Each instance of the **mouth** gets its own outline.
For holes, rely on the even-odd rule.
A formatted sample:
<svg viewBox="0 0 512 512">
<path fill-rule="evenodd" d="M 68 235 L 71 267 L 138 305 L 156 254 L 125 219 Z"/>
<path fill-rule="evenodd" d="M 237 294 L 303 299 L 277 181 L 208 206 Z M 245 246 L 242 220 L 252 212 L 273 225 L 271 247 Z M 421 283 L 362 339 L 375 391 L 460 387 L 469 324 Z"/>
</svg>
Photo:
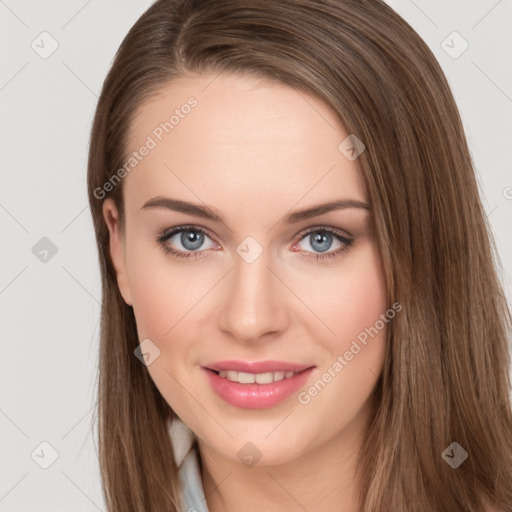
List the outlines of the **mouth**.
<svg viewBox="0 0 512 512">
<path fill-rule="evenodd" d="M 287 399 L 305 385 L 317 366 L 271 361 L 267 361 L 251 363 L 238 361 L 225 361 L 220 363 L 210 364 L 202 368 L 213 391 L 226 402 L 238 408 L 253 409 L 259 409 L 270 408 Z"/>
</svg>

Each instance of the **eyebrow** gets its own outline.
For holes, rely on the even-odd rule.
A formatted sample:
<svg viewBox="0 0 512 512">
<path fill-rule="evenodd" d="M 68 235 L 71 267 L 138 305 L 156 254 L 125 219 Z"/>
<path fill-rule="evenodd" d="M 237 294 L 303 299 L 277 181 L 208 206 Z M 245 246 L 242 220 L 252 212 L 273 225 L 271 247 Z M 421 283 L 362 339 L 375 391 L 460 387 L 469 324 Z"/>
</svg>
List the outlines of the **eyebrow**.
<svg viewBox="0 0 512 512">
<path fill-rule="evenodd" d="M 226 224 L 226 220 L 219 211 L 212 207 L 205 205 L 197 204 L 170 198 L 158 196 L 145 202 L 141 210 L 153 208 L 164 208 L 183 213 L 197 216 Z M 363 201 L 352 199 L 339 199 L 326 203 L 320 204 L 301 210 L 292 213 L 285 217 L 285 223 L 292 224 L 318 216 L 331 211 L 353 208 L 371 210 L 370 205 Z"/>
</svg>

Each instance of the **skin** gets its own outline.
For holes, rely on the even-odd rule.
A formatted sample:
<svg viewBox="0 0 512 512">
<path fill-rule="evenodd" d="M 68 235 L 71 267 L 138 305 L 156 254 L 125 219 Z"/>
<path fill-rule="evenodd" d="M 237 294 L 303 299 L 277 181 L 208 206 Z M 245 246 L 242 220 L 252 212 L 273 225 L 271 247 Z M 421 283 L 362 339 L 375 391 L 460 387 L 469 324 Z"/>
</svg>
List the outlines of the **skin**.
<svg viewBox="0 0 512 512">
<path fill-rule="evenodd" d="M 375 237 L 370 228 L 370 211 L 354 208 L 333 211 L 287 226 L 281 219 L 291 212 L 340 198 L 369 201 L 355 161 L 349 161 L 337 147 L 349 135 L 326 105 L 319 100 L 282 85 L 265 84 L 248 77 L 230 75 L 185 77 L 161 88 L 159 94 L 140 106 L 131 129 L 128 147 L 137 150 L 156 126 L 193 95 L 199 103 L 123 180 L 127 231 L 120 231 L 118 211 L 112 199 L 104 200 L 103 213 L 110 232 L 110 250 L 121 295 L 134 310 L 140 341 L 148 338 L 160 349 L 160 355 L 146 368 L 168 404 L 198 436 L 204 486 L 209 512 L 316 510 L 321 495 L 323 511 L 357 511 L 355 471 L 357 452 L 376 407 L 373 392 L 383 364 L 387 324 L 306 406 L 298 402 L 297 393 L 272 408 L 259 410 L 241 409 L 225 403 L 212 389 L 200 366 L 209 362 L 233 359 L 256 361 L 275 359 L 317 366 L 302 390 L 306 390 L 347 350 L 360 332 L 373 325 L 388 308 L 383 270 Z M 204 258 L 175 259 L 154 240 L 166 228 L 192 224 L 210 232 L 200 249 Z M 212 206 L 225 216 L 224 223 L 162 208 L 141 209 L 145 202 L 159 195 Z M 322 253 L 306 229 L 325 226 L 355 241 L 333 258 L 316 261 L 314 256 Z M 254 238 L 264 251 L 253 263 L 247 263 L 235 250 L 248 235 Z M 262 453 L 257 464 L 248 468 L 236 454 L 249 441 Z M 187 253 L 177 234 L 165 243 Z M 333 252 L 345 246 L 334 237 L 326 252 Z"/>
</svg>

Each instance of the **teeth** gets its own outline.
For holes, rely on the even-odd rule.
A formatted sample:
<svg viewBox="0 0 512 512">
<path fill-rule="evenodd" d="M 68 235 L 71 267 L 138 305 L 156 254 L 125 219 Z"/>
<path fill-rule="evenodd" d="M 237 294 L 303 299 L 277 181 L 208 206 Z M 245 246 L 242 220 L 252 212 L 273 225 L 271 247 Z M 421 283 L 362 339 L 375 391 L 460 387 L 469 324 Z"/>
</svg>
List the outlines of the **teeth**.
<svg viewBox="0 0 512 512">
<path fill-rule="evenodd" d="M 270 372 L 254 374 L 245 372 L 240 372 L 228 370 L 220 370 L 218 375 L 231 381 L 246 384 L 253 383 L 266 384 L 282 380 L 293 376 L 298 372 L 289 371 L 285 372 L 281 371 Z"/>
<path fill-rule="evenodd" d="M 273 372 L 269 372 L 265 373 L 257 374 L 254 377 L 255 382 L 261 384 L 265 384 L 270 383 L 274 381 L 274 376 Z"/>
<path fill-rule="evenodd" d="M 245 384 L 254 383 L 255 381 L 255 375 L 253 374 L 241 372 L 228 372 L 228 377 L 230 373 L 232 373 L 230 377 L 227 378 L 233 379 L 236 378 L 236 374 L 238 373 L 238 382 L 241 383 Z"/>
<path fill-rule="evenodd" d="M 285 378 L 285 372 L 281 371 L 275 371 L 277 372 L 273 372 L 273 381 L 277 381 L 282 380 Z M 287 372 L 290 373 L 293 375 L 294 372 Z"/>
</svg>

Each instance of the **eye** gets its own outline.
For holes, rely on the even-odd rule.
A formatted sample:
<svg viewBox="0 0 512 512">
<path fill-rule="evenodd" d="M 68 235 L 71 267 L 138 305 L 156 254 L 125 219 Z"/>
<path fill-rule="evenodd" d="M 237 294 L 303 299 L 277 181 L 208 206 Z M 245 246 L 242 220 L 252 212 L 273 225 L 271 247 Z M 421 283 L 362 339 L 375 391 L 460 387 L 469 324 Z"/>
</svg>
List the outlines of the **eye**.
<svg viewBox="0 0 512 512">
<path fill-rule="evenodd" d="M 208 249 L 219 250 L 221 246 L 214 242 L 206 230 L 198 226 L 190 225 L 188 226 L 179 226 L 167 229 L 158 234 L 156 241 L 163 249 L 166 254 L 170 254 L 177 259 L 197 258 L 206 257 Z M 300 234 L 300 240 L 291 247 L 292 251 L 306 253 L 303 257 L 307 259 L 312 258 L 316 260 L 322 260 L 335 257 L 347 250 L 354 240 L 345 236 L 340 231 L 322 226 L 308 229 Z M 204 247 L 206 239 L 211 241 L 209 247 Z M 338 246 L 336 250 L 329 251 L 333 245 Z"/>
<path fill-rule="evenodd" d="M 345 236 L 337 230 L 331 229 L 324 226 L 320 226 L 301 233 L 302 237 L 292 248 L 293 251 L 301 250 L 307 253 L 311 253 L 310 248 L 314 252 L 303 257 L 307 258 L 312 258 L 316 260 L 322 260 L 338 256 L 343 252 L 347 250 L 354 240 Z M 338 246 L 338 249 L 328 252 L 333 245 Z"/>
<path fill-rule="evenodd" d="M 197 258 L 205 256 L 206 249 L 217 249 L 221 247 L 214 242 L 208 247 L 202 247 L 206 239 L 211 239 L 205 230 L 197 226 L 180 226 L 171 228 L 166 230 L 158 236 L 157 241 L 162 247 L 165 253 L 170 254 L 177 258 Z"/>
</svg>

